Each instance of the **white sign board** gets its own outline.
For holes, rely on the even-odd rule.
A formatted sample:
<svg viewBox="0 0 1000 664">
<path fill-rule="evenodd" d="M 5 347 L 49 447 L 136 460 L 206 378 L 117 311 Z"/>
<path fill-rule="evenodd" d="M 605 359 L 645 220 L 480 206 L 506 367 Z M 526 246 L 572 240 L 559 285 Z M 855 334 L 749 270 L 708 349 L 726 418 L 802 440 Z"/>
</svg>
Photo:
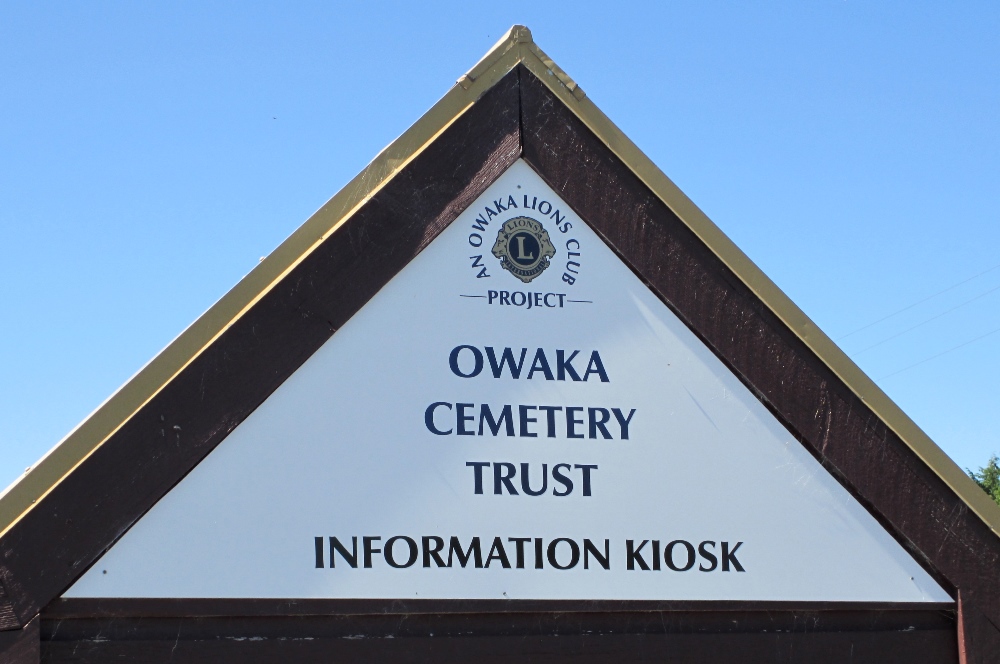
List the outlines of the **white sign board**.
<svg viewBox="0 0 1000 664">
<path fill-rule="evenodd" d="M 688 600 L 951 601 L 943 590 L 708 349 L 523 162 L 518 162 L 403 270 L 138 523 L 65 594 L 76 597 L 655 599 Z"/>
</svg>

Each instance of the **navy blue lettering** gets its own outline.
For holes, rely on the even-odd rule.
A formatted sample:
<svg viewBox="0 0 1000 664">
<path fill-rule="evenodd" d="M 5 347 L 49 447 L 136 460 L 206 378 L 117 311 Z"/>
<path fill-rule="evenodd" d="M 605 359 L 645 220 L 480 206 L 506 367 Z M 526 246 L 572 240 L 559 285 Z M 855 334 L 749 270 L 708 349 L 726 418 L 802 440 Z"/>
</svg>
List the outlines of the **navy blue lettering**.
<svg viewBox="0 0 1000 664">
<path fill-rule="evenodd" d="M 607 429 L 606 424 L 610 419 L 611 414 L 606 408 L 588 408 L 589 424 L 589 439 L 597 439 L 597 432 L 600 431 L 603 439 L 610 439 L 613 437 Z"/>
<path fill-rule="evenodd" d="M 553 380 L 553 375 L 543 351 L 540 347 L 536 352 L 534 359 L 526 379 L 532 379 L 534 373 L 539 372 L 543 374 L 547 380 Z"/>
<path fill-rule="evenodd" d="M 425 410 L 425 424 L 428 430 L 437 435 L 450 435 L 453 430 L 451 429 L 444 431 L 437 429 L 434 422 L 434 412 L 438 407 L 443 406 L 447 407 L 450 411 L 452 408 L 452 404 L 445 402 L 434 402 Z"/>
<path fill-rule="evenodd" d="M 512 378 L 519 379 L 527 349 L 522 347 L 522 349 L 519 361 L 515 365 L 513 354 L 509 347 L 505 348 L 502 352 L 499 364 L 492 346 L 485 348 L 492 372 L 495 378 L 500 378 L 505 364 L 509 367 Z"/>
<path fill-rule="evenodd" d="M 519 431 L 520 437 L 537 437 L 537 434 L 529 431 L 528 426 L 529 424 L 537 422 L 537 418 L 532 417 L 528 417 L 528 410 L 536 410 L 536 406 L 518 405 L 519 415 Z"/>
<path fill-rule="evenodd" d="M 494 478 L 494 495 L 503 495 L 502 487 L 505 487 L 510 495 L 519 495 L 513 484 L 512 480 L 516 473 L 516 468 L 512 463 L 502 462 L 493 462 Z"/>
<path fill-rule="evenodd" d="M 582 464 L 577 464 L 573 467 L 582 470 L 583 482 L 583 496 L 591 496 L 591 477 L 590 470 L 598 470 L 598 465 Z"/>
<path fill-rule="evenodd" d="M 458 435 L 475 435 L 475 431 L 466 429 L 465 424 L 474 420 L 475 416 L 466 414 L 466 410 L 474 408 L 474 404 L 470 403 L 456 403 L 455 405 L 457 409 L 457 417 Z"/>
<path fill-rule="evenodd" d="M 582 380 L 586 381 L 589 375 L 593 373 L 598 375 L 602 382 L 609 383 L 609 379 L 600 357 L 599 353 L 596 350 L 592 352 L 591 357 Z"/>
<path fill-rule="evenodd" d="M 490 466 L 490 462 L 466 462 L 465 466 L 474 468 L 474 493 L 480 496 L 483 492 L 482 482 L 483 468 Z"/>
<path fill-rule="evenodd" d="M 611 408 L 620 426 L 621 433 L 620 440 L 629 440 L 629 433 L 628 428 L 631 420 L 635 412 L 635 409 L 631 409 L 626 419 L 621 410 L 617 408 Z"/>
<path fill-rule="evenodd" d="M 560 472 L 560 468 L 571 469 L 570 464 L 561 463 L 554 466 L 552 471 L 553 479 L 563 485 L 565 491 L 560 493 L 557 488 L 553 488 L 553 495 L 559 497 L 567 496 L 573 491 L 573 483 L 571 479 Z"/>
<path fill-rule="evenodd" d="M 526 495 L 533 496 L 538 496 L 543 494 L 547 491 L 548 485 L 548 469 L 547 464 L 542 463 L 543 473 L 542 471 L 543 479 L 541 490 L 533 491 L 530 486 L 529 471 L 529 463 L 520 463 L 521 481 L 521 488 Z"/>
<path fill-rule="evenodd" d="M 483 357 L 479 349 L 473 346 L 465 345 L 460 345 L 452 350 L 449 357 L 449 365 L 453 373 L 459 377 L 468 378 L 475 377 L 482 371 L 483 365 Z M 459 366 L 459 355 L 464 348 L 472 352 L 474 364 L 473 369 L 470 373 L 463 373 Z"/>
<path fill-rule="evenodd" d="M 573 414 L 584 411 L 584 407 L 567 407 L 564 409 L 566 410 L 567 426 L 567 438 L 585 438 L 583 433 L 576 434 L 576 426 L 584 423 L 582 419 L 576 419 Z"/>
<path fill-rule="evenodd" d="M 565 351 L 557 349 L 557 380 L 565 380 L 565 376 L 568 374 L 573 381 L 580 381 L 581 379 L 572 364 L 573 359 L 579 354 L 579 351 L 573 351 L 569 358 L 565 357 Z"/>
<path fill-rule="evenodd" d="M 502 424 L 506 423 L 506 435 L 510 437 L 515 436 L 511 405 L 504 405 L 498 419 L 494 420 L 492 412 L 488 404 L 481 404 L 480 420 L 478 434 L 483 436 L 484 430 L 484 423 L 487 425 L 494 436 L 498 435 L 499 430 Z"/>
</svg>

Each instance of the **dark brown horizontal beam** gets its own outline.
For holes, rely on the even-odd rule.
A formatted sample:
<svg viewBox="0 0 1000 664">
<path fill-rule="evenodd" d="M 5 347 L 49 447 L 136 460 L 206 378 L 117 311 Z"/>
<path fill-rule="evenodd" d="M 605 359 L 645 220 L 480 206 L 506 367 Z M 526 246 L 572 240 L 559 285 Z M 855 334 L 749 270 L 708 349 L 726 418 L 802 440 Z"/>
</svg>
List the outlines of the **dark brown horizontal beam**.
<svg viewBox="0 0 1000 664">
<path fill-rule="evenodd" d="M 41 638 L 43 661 L 52 663 L 124 661 L 161 662 L 304 662 L 374 660 L 381 662 L 452 661 L 493 662 L 514 658 L 540 662 L 604 662 L 614 658 L 630 661 L 668 661 L 679 664 L 725 661 L 748 663 L 800 663 L 851 662 L 855 664 L 949 664 L 958 661 L 954 611 L 931 610 L 830 610 L 785 610 L 559 612 L 278 616 L 175 618 L 43 618 Z"/>
<path fill-rule="evenodd" d="M 245 599 L 125 598 L 103 599 L 72 598 L 55 600 L 41 613 L 44 620 L 122 618 L 249 617 L 378 615 L 397 615 L 491 613 L 563 613 L 660 612 L 714 613 L 725 612 L 773 612 L 801 614 L 858 612 L 870 614 L 907 613 L 937 613 L 954 616 L 955 603 L 792 602 L 764 601 L 654 601 L 632 600 L 456 600 L 410 599 L 381 600 L 375 599 Z"/>
</svg>

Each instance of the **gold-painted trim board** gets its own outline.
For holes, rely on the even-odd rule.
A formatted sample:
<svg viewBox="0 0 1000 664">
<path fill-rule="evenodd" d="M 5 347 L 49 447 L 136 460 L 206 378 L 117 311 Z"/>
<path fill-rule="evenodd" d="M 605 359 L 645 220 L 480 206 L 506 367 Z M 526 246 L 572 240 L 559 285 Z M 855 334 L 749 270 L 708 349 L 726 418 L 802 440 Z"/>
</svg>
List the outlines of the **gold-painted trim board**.
<svg viewBox="0 0 1000 664">
<path fill-rule="evenodd" d="M 822 332 L 730 239 L 597 108 L 578 85 L 535 44 L 527 27 L 515 25 L 447 94 L 237 284 L 0 496 L 0 537 L 119 428 L 310 253 L 508 72 L 521 63 L 540 80 L 756 294 L 795 334 L 931 468 L 994 533 L 1000 534 L 1000 509 L 829 337 Z"/>
</svg>

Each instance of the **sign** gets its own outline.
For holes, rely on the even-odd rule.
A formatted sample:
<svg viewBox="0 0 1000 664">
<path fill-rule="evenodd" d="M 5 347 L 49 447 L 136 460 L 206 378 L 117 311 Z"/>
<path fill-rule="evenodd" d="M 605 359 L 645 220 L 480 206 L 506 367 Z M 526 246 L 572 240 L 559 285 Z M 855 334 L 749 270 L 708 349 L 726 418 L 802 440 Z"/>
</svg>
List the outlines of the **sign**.
<svg viewBox="0 0 1000 664">
<path fill-rule="evenodd" d="M 696 664 L 707 661 L 989 664 L 1000 649 L 1000 509 L 601 113 L 578 86 L 516 25 L 441 101 L 0 497 L 0 663 L 68 662 L 485 661 L 499 657 L 539 662 L 635 660 Z"/>
<path fill-rule="evenodd" d="M 689 329 L 523 161 L 516 162 L 68 590 L 67 597 L 174 597 L 779 600 L 948 602 L 948 595 Z"/>
</svg>

